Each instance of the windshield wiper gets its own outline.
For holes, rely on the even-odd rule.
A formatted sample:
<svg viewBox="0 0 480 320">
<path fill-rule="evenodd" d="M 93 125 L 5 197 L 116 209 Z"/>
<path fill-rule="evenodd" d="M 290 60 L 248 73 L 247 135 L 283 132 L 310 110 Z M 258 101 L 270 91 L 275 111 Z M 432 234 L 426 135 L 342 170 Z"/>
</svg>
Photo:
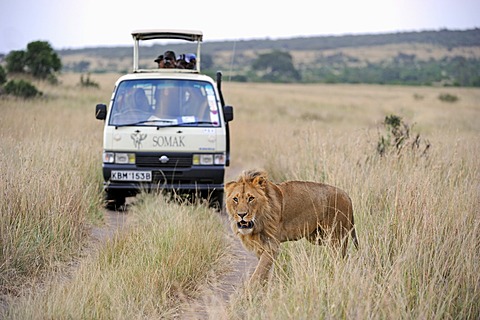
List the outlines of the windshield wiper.
<svg viewBox="0 0 480 320">
<path fill-rule="evenodd" d="M 144 120 L 132 123 L 123 124 L 115 125 L 116 129 L 118 127 L 133 126 L 147 123 L 158 126 L 157 127 L 157 131 L 159 128 L 167 127 L 186 126 L 201 125 L 203 124 L 218 125 L 218 123 L 209 121 L 200 121 L 188 122 L 178 123 L 177 120 L 163 119 L 157 119 L 153 120 Z M 162 125 L 159 124 L 162 123 Z"/>
<path fill-rule="evenodd" d="M 186 126 L 191 125 L 208 124 L 213 124 L 211 125 L 218 124 L 213 122 L 207 121 L 195 121 L 193 122 L 187 122 L 179 123 L 178 126 Z"/>
<path fill-rule="evenodd" d="M 157 126 L 157 130 L 161 129 L 159 128 L 174 127 L 190 127 L 198 125 L 205 124 L 217 125 L 217 123 L 215 123 L 207 121 L 201 121 L 197 122 L 186 122 L 178 123 L 168 124 Z"/>
<path fill-rule="evenodd" d="M 167 126 L 172 125 L 172 126 L 177 125 L 177 120 L 163 119 L 152 119 L 148 120 L 149 119 L 130 123 L 120 124 L 115 125 L 116 129 L 118 127 L 130 126 L 134 126 L 147 123 L 165 123 Z"/>
</svg>

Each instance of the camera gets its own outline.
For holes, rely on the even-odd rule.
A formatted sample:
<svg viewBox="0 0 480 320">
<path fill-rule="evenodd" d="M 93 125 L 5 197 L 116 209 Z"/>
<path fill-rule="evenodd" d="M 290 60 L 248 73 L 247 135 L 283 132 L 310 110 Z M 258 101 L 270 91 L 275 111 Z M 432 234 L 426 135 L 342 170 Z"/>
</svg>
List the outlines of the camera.
<svg viewBox="0 0 480 320">
<path fill-rule="evenodd" d="M 164 61 L 164 66 L 167 67 L 173 66 L 174 62 L 173 63 L 172 59 L 167 57 L 168 58 L 164 58 L 163 63 Z"/>
</svg>

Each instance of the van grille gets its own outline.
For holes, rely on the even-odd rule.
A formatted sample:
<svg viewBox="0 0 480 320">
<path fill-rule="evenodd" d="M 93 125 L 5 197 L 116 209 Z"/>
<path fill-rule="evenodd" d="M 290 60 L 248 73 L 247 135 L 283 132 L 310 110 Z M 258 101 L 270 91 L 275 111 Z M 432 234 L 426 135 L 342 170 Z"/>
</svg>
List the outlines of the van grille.
<svg viewBox="0 0 480 320">
<path fill-rule="evenodd" d="M 192 155 L 173 154 L 167 153 L 157 153 L 153 154 L 136 154 L 136 163 L 137 167 L 149 167 L 153 168 L 157 167 L 162 168 L 188 168 L 192 166 Z M 165 159 L 168 158 L 168 161 Z"/>
</svg>

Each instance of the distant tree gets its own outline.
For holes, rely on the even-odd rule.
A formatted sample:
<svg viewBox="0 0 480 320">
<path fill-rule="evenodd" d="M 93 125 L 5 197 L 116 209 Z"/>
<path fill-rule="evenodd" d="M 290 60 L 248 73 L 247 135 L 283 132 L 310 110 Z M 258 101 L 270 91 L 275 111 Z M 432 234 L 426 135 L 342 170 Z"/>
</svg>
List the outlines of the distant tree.
<svg viewBox="0 0 480 320">
<path fill-rule="evenodd" d="M 0 86 L 4 84 L 7 80 L 6 73 L 3 67 L 0 64 Z"/>
<path fill-rule="evenodd" d="M 288 82 L 297 81 L 301 79 L 300 74 L 295 68 L 293 64 L 293 60 L 291 55 L 287 52 L 276 50 L 269 53 L 262 54 L 253 62 L 252 67 L 254 70 L 265 71 L 265 73 L 262 77 L 265 81 L 282 82 Z"/>
<path fill-rule="evenodd" d="M 8 72 L 15 73 L 21 73 L 25 72 L 25 62 L 26 52 L 22 50 L 17 50 L 19 51 L 11 51 L 6 57 L 6 68 Z"/>
<path fill-rule="evenodd" d="M 60 70 L 62 66 L 60 58 L 54 51 L 48 42 L 42 41 L 35 41 L 28 44 L 26 52 L 22 50 L 12 51 L 6 56 L 6 67 L 8 72 L 15 73 L 15 72 L 20 73 L 28 72 L 37 78 L 44 79 L 50 76 L 53 76 L 55 72 Z"/>
<path fill-rule="evenodd" d="M 44 41 L 35 41 L 27 44 L 27 51 L 25 57 L 25 63 L 31 73 L 35 77 L 39 78 L 44 79 L 54 74 L 54 72 L 59 71 L 62 65 L 59 57 L 54 51 L 49 43 Z"/>
</svg>

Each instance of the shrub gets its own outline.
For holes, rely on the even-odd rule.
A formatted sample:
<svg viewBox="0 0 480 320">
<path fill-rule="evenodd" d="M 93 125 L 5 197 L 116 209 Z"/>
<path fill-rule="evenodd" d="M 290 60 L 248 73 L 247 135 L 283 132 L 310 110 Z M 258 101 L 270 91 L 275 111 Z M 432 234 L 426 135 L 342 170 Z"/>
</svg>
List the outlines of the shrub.
<svg viewBox="0 0 480 320">
<path fill-rule="evenodd" d="M 85 87 L 90 87 L 99 88 L 99 84 L 96 82 L 90 79 L 90 75 L 88 73 L 84 79 L 84 75 L 82 74 L 80 78 L 80 86 Z"/>
<path fill-rule="evenodd" d="M 42 95 L 42 92 L 38 91 L 36 87 L 29 82 L 24 80 L 11 80 L 6 83 L 6 84 L 4 88 L 6 94 L 8 94 L 27 99 L 28 98 L 32 98 L 39 95 Z"/>
<path fill-rule="evenodd" d="M 444 94 L 440 94 L 438 98 L 442 101 L 445 102 L 453 103 L 457 101 L 458 101 L 459 98 L 455 95 L 450 94 L 446 93 Z"/>
<path fill-rule="evenodd" d="M 416 93 L 413 95 L 413 96 L 415 100 L 423 100 L 424 98 L 424 96 L 420 94 Z"/>
<path fill-rule="evenodd" d="M 398 154 L 405 150 L 405 146 L 410 146 L 412 151 L 419 151 L 423 143 L 424 145 L 421 155 L 425 155 L 427 151 L 430 147 L 430 143 L 421 139 L 418 133 L 414 136 L 411 136 L 411 130 L 413 127 L 404 122 L 401 117 L 394 115 L 390 115 L 385 117 L 383 124 L 386 131 L 385 135 L 380 134 L 379 140 L 377 143 L 377 152 L 382 156 L 394 151 Z"/>
</svg>

